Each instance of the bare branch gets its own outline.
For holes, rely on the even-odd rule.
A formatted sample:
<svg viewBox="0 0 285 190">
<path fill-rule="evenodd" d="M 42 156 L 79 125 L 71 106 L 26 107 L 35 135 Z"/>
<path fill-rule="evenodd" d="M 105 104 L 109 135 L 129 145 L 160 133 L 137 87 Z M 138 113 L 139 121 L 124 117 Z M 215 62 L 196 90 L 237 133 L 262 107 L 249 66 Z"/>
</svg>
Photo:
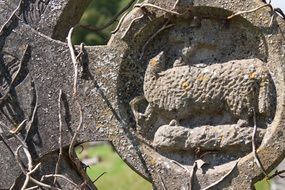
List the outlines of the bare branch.
<svg viewBox="0 0 285 190">
<path fill-rule="evenodd" d="M 27 125 L 27 131 L 26 135 L 27 134 L 25 138 L 25 142 L 26 141 L 29 135 L 32 128 L 35 116 L 37 111 L 38 105 L 38 98 L 37 93 L 35 94 L 36 98 L 36 102 L 33 109 L 32 116 L 30 120 Z"/>
<path fill-rule="evenodd" d="M 276 170 L 275 173 L 268 177 L 267 180 L 270 180 L 275 177 L 278 176 L 281 178 L 285 178 L 285 176 L 280 175 L 284 173 L 285 173 L 285 170 L 281 170 L 281 171 Z"/>
<path fill-rule="evenodd" d="M 27 146 L 25 142 L 21 139 L 22 138 L 17 135 L 12 133 L 11 133 L 21 144 L 23 147 L 27 148 Z M 0 121 L 0 125 L 6 129 L 7 131 L 11 131 L 10 130 L 4 123 Z"/>
<path fill-rule="evenodd" d="M 172 10 L 174 10 L 180 2 L 182 0 L 176 0 L 175 4 L 173 5 Z"/>
<path fill-rule="evenodd" d="M 167 190 L 167 189 L 163 180 L 159 173 L 158 172 L 158 176 L 160 181 L 163 188 L 163 190 Z"/>
<path fill-rule="evenodd" d="M 145 50 L 149 43 L 159 34 L 163 31 L 176 25 L 174 24 L 169 24 L 169 21 L 167 21 L 160 29 L 151 36 L 149 38 L 145 43 L 143 47 L 142 46 L 142 51 L 140 57 L 141 60 L 143 56 L 144 56 Z"/>
<path fill-rule="evenodd" d="M 132 0 L 120 11 L 107 23 L 104 26 L 100 27 L 96 27 L 89 25 L 84 25 L 80 24 L 79 26 L 89 30 L 92 31 L 97 32 L 105 29 L 112 25 L 115 21 L 116 22 L 119 17 L 126 11 L 130 8 L 135 1 L 136 0 Z M 124 15 L 119 22 L 119 26 L 120 24 L 124 18 L 123 19 Z"/>
<path fill-rule="evenodd" d="M 121 25 L 125 18 L 128 14 L 129 13 L 124 13 L 120 20 L 119 21 L 119 22 L 116 27 L 112 32 L 111 30 L 111 34 L 113 34 L 117 32 L 120 28 Z"/>
<path fill-rule="evenodd" d="M 62 124 L 61 107 L 62 92 L 61 88 L 59 92 L 58 103 L 58 111 L 59 127 L 59 141 L 58 139 L 59 147 L 59 153 L 58 158 L 55 169 L 55 174 L 54 183 L 55 185 L 57 178 L 56 180 L 56 176 L 59 172 L 59 170 L 61 162 L 63 152 L 62 137 Z"/>
<path fill-rule="evenodd" d="M 37 185 L 29 188 L 24 189 L 26 190 L 31 190 L 38 189 L 40 187 Z"/>
<path fill-rule="evenodd" d="M 10 83 L 6 92 L 0 99 L 0 104 L 6 99 L 9 94 L 12 87 L 19 73 L 22 68 L 22 65 L 26 54 L 29 47 L 29 45 L 26 45 L 24 49 L 24 51 L 21 57 L 20 61 L 19 66 L 14 76 L 11 81 L 11 83 Z"/>
<path fill-rule="evenodd" d="M 254 12 L 259 10 L 265 7 L 270 7 L 272 10 L 272 6 L 269 4 L 265 4 L 263 5 L 258 7 L 247 11 L 238 11 L 238 12 L 231 15 L 226 18 L 228 19 L 232 19 L 232 18 L 242 14 Z"/>
<path fill-rule="evenodd" d="M 105 174 L 108 172 L 104 172 L 98 176 L 94 181 L 91 181 L 94 183 L 98 180 Z"/>
<path fill-rule="evenodd" d="M 169 161 L 177 165 L 185 170 L 185 171 L 190 173 L 189 169 L 183 165 L 178 162 L 174 160 L 171 160 Z"/>
<path fill-rule="evenodd" d="M 74 28 L 72 27 L 69 31 L 67 38 L 67 43 L 69 48 L 72 61 L 74 69 L 74 75 L 73 92 L 73 93 L 74 98 L 77 94 L 77 80 L 78 72 L 77 63 L 74 47 L 72 44 L 72 40 L 71 39 Z"/>
<path fill-rule="evenodd" d="M 0 35 L 2 33 L 4 29 L 13 18 L 15 15 L 16 17 L 16 12 L 20 9 L 22 2 L 22 0 L 20 0 L 18 5 L 12 13 L 6 22 L 1 26 L 0 31 Z"/>
<path fill-rule="evenodd" d="M 79 189 L 78 185 L 77 184 L 67 177 L 63 175 L 57 174 L 50 174 L 42 176 L 41 181 L 42 181 L 46 178 L 53 178 L 51 177 L 56 178 L 58 178 L 56 177 L 61 178 L 65 180 L 71 184 L 78 189 Z"/>
<path fill-rule="evenodd" d="M 13 130 L 9 130 L 9 132 L 13 134 L 17 134 L 23 129 L 24 125 L 24 123 L 28 120 L 26 119 L 22 121 L 17 128 Z"/>
<path fill-rule="evenodd" d="M 211 184 L 205 188 L 201 189 L 204 190 L 208 190 L 219 184 L 221 182 L 228 176 L 231 174 L 236 167 L 240 159 L 238 159 L 234 164 L 234 165 L 231 170 L 227 173 L 221 178 L 217 181 Z"/>
<path fill-rule="evenodd" d="M 79 123 L 77 128 L 72 138 L 69 148 L 69 157 L 73 162 L 75 158 L 74 157 L 74 148 L 77 136 L 83 125 L 83 112 L 82 107 L 78 101 L 76 101 L 77 103 L 78 109 L 79 107 L 80 116 Z"/>
<path fill-rule="evenodd" d="M 34 183 L 42 187 L 45 187 L 51 189 L 58 190 L 62 190 L 60 188 L 56 188 L 49 185 L 41 182 L 37 180 L 32 177 L 30 177 L 30 180 Z"/>
<path fill-rule="evenodd" d="M 139 8 L 147 7 L 151 7 L 165 12 L 168 13 L 180 16 L 181 14 L 175 11 L 164 8 L 153 4 L 147 3 L 140 3 L 142 4 L 137 4 L 133 7 L 141 7 Z"/>
<path fill-rule="evenodd" d="M 259 168 L 261 169 L 264 175 L 268 178 L 268 174 L 266 173 L 264 168 L 257 153 L 256 149 L 255 140 L 257 128 L 256 115 L 255 109 L 253 107 L 252 111 L 253 109 L 253 114 L 254 128 L 252 136 L 252 152 L 254 156 L 254 160 Z"/>
<path fill-rule="evenodd" d="M 133 23 L 138 20 L 144 17 L 144 15 L 142 15 L 132 20 L 128 27 L 123 34 L 121 38 L 122 40 L 126 35 L 127 33 L 130 29 Z"/>
</svg>

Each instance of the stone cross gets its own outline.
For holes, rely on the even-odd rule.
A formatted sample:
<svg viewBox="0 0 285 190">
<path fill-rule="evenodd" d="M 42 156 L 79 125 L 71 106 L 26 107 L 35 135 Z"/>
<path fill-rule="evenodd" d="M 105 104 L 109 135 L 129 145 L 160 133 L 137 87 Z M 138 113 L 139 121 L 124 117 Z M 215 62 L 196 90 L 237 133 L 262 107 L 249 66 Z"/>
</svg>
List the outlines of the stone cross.
<svg viewBox="0 0 285 190">
<path fill-rule="evenodd" d="M 285 23 L 281 16 L 270 5 L 251 0 L 247 1 L 225 0 L 220 1 L 204 0 L 151 0 L 135 5 L 131 12 L 124 18 L 118 30 L 105 46 L 76 46 L 75 53 L 76 57 L 72 57 L 65 39 L 71 27 L 76 25 L 90 0 L 77 1 L 73 0 L 2 0 L 0 4 L 0 31 L 1 129 L 0 154 L 1 172 L 0 189 L 18 189 L 22 187 L 26 178 L 20 166 L 24 164 L 24 169 L 29 166 L 26 150 L 31 154 L 33 166 L 41 163 L 31 176 L 39 181 L 42 176 L 55 173 L 59 149 L 64 148 L 58 172 L 78 183 L 84 182 L 84 168 L 71 160 L 68 154 L 68 146 L 90 141 L 110 141 L 123 160 L 142 176 L 152 182 L 154 189 L 252 189 L 255 182 L 265 177 L 270 177 L 268 173 L 283 159 L 285 138 L 284 133 L 284 58 L 285 54 L 284 35 Z M 74 189 L 73 185 L 59 178 L 58 183 L 65 189 Z M 90 181 L 86 181 L 88 189 L 97 189 Z M 21 162 L 17 161 L 20 156 Z"/>
</svg>

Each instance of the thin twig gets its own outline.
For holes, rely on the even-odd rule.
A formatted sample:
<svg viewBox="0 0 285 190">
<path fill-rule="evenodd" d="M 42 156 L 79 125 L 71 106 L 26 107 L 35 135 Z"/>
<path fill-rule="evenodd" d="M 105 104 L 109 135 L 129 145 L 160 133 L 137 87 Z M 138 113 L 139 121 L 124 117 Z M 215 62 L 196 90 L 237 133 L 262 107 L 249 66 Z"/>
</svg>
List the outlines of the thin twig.
<svg viewBox="0 0 285 190">
<path fill-rule="evenodd" d="M 25 181 L 21 189 L 22 190 L 24 190 L 28 184 L 29 180 L 30 182 L 30 177 L 31 173 L 35 171 L 34 169 L 33 171 L 32 160 L 31 156 L 30 154 L 27 148 L 26 148 L 22 146 L 19 146 L 23 148 L 25 154 L 28 159 L 28 172 L 26 172 L 24 173 L 26 177 Z"/>
<path fill-rule="evenodd" d="M 20 0 L 18 5 L 14 10 L 6 22 L 1 26 L 0 31 L 0 35 L 2 33 L 4 29 L 13 18 L 15 15 L 16 17 L 16 12 L 20 9 L 22 2 L 22 0 Z"/>
<path fill-rule="evenodd" d="M 112 25 L 115 21 L 116 22 L 119 17 L 127 10 L 128 10 L 135 1 L 136 0 L 132 0 L 120 11 L 107 23 L 104 26 L 100 27 L 96 27 L 89 25 L 85 25 L 81 24 L 78 26 L 82 27 L 91 31 L 97 32 L 105 29 Z M 120 20 L 119 24 L 121 22 Z"/>
<path fill-rule="evenodd" d="M 11 133 L 21 144 L 23 147 L 28 148 L 26 144 L 21 138 L 21 137 L 18 136 L 18 135 Z M 2 122 L 0 120 L 0 125 L 6 129 L 8 131 L 10 131 L 8 127 Z"/>
<path fill-rule="evenodd" d="M 163 188 L 163 190 L 167 190 L 167 189 L 163 180 L 161 176 L 160 175 L 159 173 L 158 175 L 159 179 Z"/>
<path fill-rule="evenodd" d="M 91 182 L 94 183 L 98 180 L 105 174 L 108 172 L 104 172 L 98 176 L 94 181 Z"/>
<path fill-rule="evenodd" d="M 24 189 L 27 190 L 31 190 L 38 189 L 40 187 L 38 185 Z"/>
<path fill-rule="evenodd" d="M 30 180 L 34 183 L 42 187 L 44 187 L 49 189 L 58 190 L 62 190 L 59 188 L 52 187 L 52 186 L 41 182 L 37 180 L 32 177 L 30 177 Z"/>
<path fill-rule="evenodd" d="M 125 31 L 121 37 L 122 40 L 126 35 L 130 29 L 133 23 L 138 20 L 144 17 L 144 14 L 132 20 L 128 27 Z"/>
<path fill-rule="evenodd" d="M 31 181 L 40 186 L 48 188 L 52 188 L 50 185 L 42 183 L 35 179 L 31 177 L 31 174 L 37 170 L 40 165 L 41 164 L 36 165 L 33 169 L 32 159 L 31 155 L 26 144 L 22 138 L 17 135 L 12 133 L 11 133 L 20 143 L 21 144 L 17 149 L 15 153 L 15 157 L 23 173 L 26 177 L 26 178 L 22 187 L 21 190 L 23 189 L 24 190 L 28 184 L 29 181 Z M 20 158 L 19 153 L 20 148 L 23 148 L 23 150 L 27 158 L 28 162 L 28 167 L 27 165 L 28 171 L 26 171 Z M 9 131 L 9 129 L 5 124 L 0 121 L 0 125 L 3 127 L 8 131 Z"/>
<path fill-rule="evenodd" d="M 25 142 L 28 138 L 33 125 L 35 116 L 38 108 L 38 97 L 36 92 L 35 94 L 36 101 L 35 103 L 32 114 L 31 118 L 28 123 L 27 126 L 27 131 L 26 135 L 27 134 L 25 138 Z"/>
<path fill-rule="evenodd" d="M 262 5 L 256 8 L 246 11 L 238 11 L 238 12 L 231 15 L 226 18 L 228 19 L 232 19 L 234 17 L 242 14 L 254 12 L 261 9 L 265 7 L 270 7 L 272 10 L 272 6 L 269 4 L 264 4 L 266 5 Z"/>
<path fill-rule="evenodd" d="M 91 182 L 86 173 L 84 168 L 82 168 L 82 164 L 80 160 L 76 157 L 75 153 L 74 148 L 78 134 L 81 129 L 83 125 L 83 111 L 82 107 L 77 99 L 76 100 L 77 106 L 79 107 L 80 117 L 78 126 L 72 138 L 69 148 L 68 152 L 70 160 L 74 163 L 80 174 L 81 174 L 84 179 L 84 184 L 85 184 L 92 189 L 93 188 L 89 186 L 91 185 L 86 182 L 90 181 Z"/>
<path fill-rule="evenodd" d="M 182 0 L 176 0 L 175 4 L 173 5 L 172 10 L 174 10 L 180 2 Z"/>
<path fill-rule="evenodd" d="M 21 70 L 24 59 L 26 54 L 29 47 L 29 45 L 26 45 L 24 49 L 24 51 L 21 57 L 20 61 L 19 66 L 14 76 L 11 81 L 11 83 L 10 83 L 6 92 L 0 99 L 0 104 L 5 100 L 10 92 L 11 89 L 17 77 Z"/>
<path fill-rule="evenodd" d="M 70 143 L 69 150 L 69 158 L 73 161 L 75 161 L 74 158 L 75 160 L 74 155 L 74 148 L 77 136 L 83 125 L 83 112 L 82 107 L 78 101 L 76 101 L 77 103 L 78 109 L 79 107 L 80 116 L 79 123 L 77 128 L 74 134 Z"/>
<path fill-rule="evenodd" d="M 128 12 L 124 13 L 120 20 L 119 21 L 119 22 L 114 30 L 111 31 L 111 34 L 114 34 L 120 29 L 121 25 L 125 18 L 128 14 Z"/>
<path fill-rule="evenodd" d="M 253 114 L 254 128 L 252 136 L 252 151 L 254 156 L 254 160 L 259 168 L 261 169 L 264 175 L 268 178 L 268 174 L 266 173 L 264 168 L 257 153 L 256 149 L 255 140 L 257 128 L 256 115 L 255 109 L 253 107 L 252 111 L 253 109 Z"/>
<path fill-rule="evenodd" d="M 178 162 L 174 160 L 171 160 L 169 161 L 177 165 L 185 170 L 187 170 L 185 171 L 190 173 L 189 169 L 183 165 Z"/>
<path fill-rule="evenodd" d="M 276 170 L 275 173 L 268 177 L 266 180 L 270 180 L 275 177 L 278 176 L 281 178 L 285 178 L 285 176 L 280 175 L 284 173 L 285 173 L 285 170 L 281 170 L 281 171 Z"/>
<path fill-rule="evenodd" d="M 26 119 L 24 120 L 19 124 L 17 128 L 13 130 L 9 130 L 9 132 L 13 134 L 17 134 L 23 129 L 24 125 L 24 123 L 28 120 Z"/>
<path fill-rule="evenodd" d="M 40 167 L 41 163 L 39 163 L 30 171 L 26 173 L 30 175 L 33 173 Z"/>
<path fill-rule="evenodd" d="M 234 164 L 234 165 L 231 170 L 227 173 L 221 178 L 215 182 L 204 188 L 201 190 L 208 190 L 219 184 L 221 182 L 228 176 L 231 174 L 236 167 L 240 159 L 238 159 Z"/>
<path fill-rule="evenodd" d="M 139 8 L 147 7 L 151 7 L 156 9 L 161 10 L 167 13 L 169 13 L 180 16 L 181 14 L 175 11 L 164 8 L 153 4 L 147 3 L 140 3 L 142 4 L 137 4 L 133 7 L 141 7 Z"/>
<path fill-rule="evenodd" d="M 73 93 L 74 98 L 77 94 L 77 82 L 78 70 L 76 57 L 74 47 L 72 44 L 72 40 L 71 39 L 74 28 L 72 27 L 69 31 L 67 38 L 67 43 L 69 48 L 72 61 L 74 69 L 74 75 L 73 92 Z"/>
<path fill-rule="evenodd" d="M 15 156 L 15 155 L 11 147 L 9 146 L 7 137 L 3 134 L 3 136 L 1 132 L 0 131 L 0 136 L 2 141 L 7 147 L 11 154 Z"/>
<path fill-rule="evenodd" d="M 26 174 L 26 171 L 21 160 L 19 155 L 19 151 L 21 147 L 20 145 L 16 150 L 15 153 L 15 157 L 16 161 L 20 167 L 21 171 L 22 169 L 23 174 Z"/>
<path fill-rule="evenodd" d="M 55 175 L 59 174 L 59 170 L 62 158 L 63 151 L 62 138 L 62 124 L 61 107 L 62 92 L 61 88 L 59 92 L 58 103 L 58 111 L 59 127 L 59 137 L 58 141 L 59 145 L 59 151 L 58 158 L 55 169 Z M 56 176 L 55 176 L 53 184 L 55 185 L 56 181 L 57 181 Z"/>
<path fill-rule="evenodd" d="M 83 43 L 81 43 L 80 46 L 80 50 L 77 56 L 76 57 L 76 61 L 80 61 L 80 58 L 81 60 L 83 53 L 84 55 L 84 48 L 85 44 Z"/>
<path fill-rule="evenodd" d="M 77 184 L 67 177 L 63 175 L 59 174 L 50 174 L 42 176 L 41 181 L 42 181 L 46 178 L 53 178 L 51 177 L 56 178 L 58 178 L 56 177 L 61 178 L 65 180 L 74 186 L 78 189 L 79 188 Z"/>
<path fill-rule="evenodd" d="M 141 60 L 144 55 L 145 51 L 145 50 L 149 43 L 160 33 L 165 30 L 174 26 L 176 25 L 174 24 L 167 24 L 170 22 L 168 21 L 161 27 L 163 28 L 161 28 L 151 36 L 150 36 L 143 46 L 142 49 L 141 56 L 140 54 L 140 58 Z"/>
</svg>

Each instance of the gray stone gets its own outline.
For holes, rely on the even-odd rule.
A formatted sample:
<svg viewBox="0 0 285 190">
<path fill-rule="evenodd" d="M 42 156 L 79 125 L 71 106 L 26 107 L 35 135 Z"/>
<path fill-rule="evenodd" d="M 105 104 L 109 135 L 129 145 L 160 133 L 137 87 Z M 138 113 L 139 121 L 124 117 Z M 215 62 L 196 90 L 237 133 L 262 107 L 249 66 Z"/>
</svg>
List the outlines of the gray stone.
<svg viewBox="0 0 285 190">
<path fill-rule="evenodd" d="M 83 62 L 78 71 L 79 76 L 77 86 L 79 101 L 83 106 L 83 125 L 75 144 L 91 141 L 110 141 L 125 162 L 141 175 L 152 182 L 155 189 L 198 189 L 205 188 L 220 179 L 233 168 L 232 172 L 223 180 L 216 184 L 212 189 L 251 189 L 254 183 L 263 177 L 263 173 L 256 163 L 250 147 L 254 123 L 257 127 L 256 145 L 258 149 L 257 153 L 266 172 L 272 170 L 284 157 L 284 69 L 284 32 L 285 24 L 281 17 L 275 17 L 270 27 L 271 14 L 268 7 L 227 19 L 233 12 L 253 9 L 263 4 L 252 0 L 246 1 L 224 0 L 220 1 L 204 0 L 195 1 L 187 0 L 179 1 L 175 8 L 174 0 L 151 0 L 147 2 L 156 6 L 135 7 L 125 18 L 118 32 L 114 34 L 106 46 L 85 47 Z M 60 110 L 63 120 L 63 145 L 65 154 L 79 123 L 80 113 L 73 97 L 74 70 L 67 44 L 57 40 L 64 40 L 69 28 L 78 21 L 84 8 L 89 1 L 62 0 L 38 1 L 26 1 L 16 15 L 10 21 L 6 22 L 20 1 L 12 0 L 0 5 L 0 26 L 6 23 L 0 34 L 1 98 L 1 109 L 0 120 L 12 130 L 25 119 L 31 120 L 36 102 L 38 106 L 30 134 L 25 124 L 20 136 L 25 139 L 35 164 L 41 161 L 42 165 L 32 177 L 38 178 L 54 172 L 59 148 L 58 115 Z M 24 180 L 13 154 L 20 144 L 7 130 L 2 129 L 1 134 L 3 138 L 0 144 L 1 175 L 6 177 L 0 179 L 0 189 L 8 189 L 14 182 L 18 189 Z M 82 182 L 82 173 L 72 165 L 68 157 L 64 156 L 61 172 L 78 183 Z M 148 70 L 151 63 L 158 63 L 154 59 L 164 62 L 165 67 L 158 71 Z M 63 93 L 61 111 L 58 107 L 58 96 L 61 89 Z M 210 78 L 211 82 L 198 83 L 200 75 L 197 73 L 205 73 L 201 79 Z M 190 182 L 190 171 L 195 169 L 195 163 L 204 163 L 199 165 Z M 221 72 L 219 78 L 215 78 L 213 71 Z M 194 89 L 190 84 L 190 80 L 196 81 Z M 20 74 L 12 81 L 18 69 Z M 211 98 L 213 94 L 217 94 L 216 99 Z M 81 47 L 76 46 L 76 54 Z M 90 184 L 89 189 L 97 189 Z M 11 173 L 6 175 L 7 167 Z M 64 187 L 65 181 L 59 181 Z"/>
</svg>

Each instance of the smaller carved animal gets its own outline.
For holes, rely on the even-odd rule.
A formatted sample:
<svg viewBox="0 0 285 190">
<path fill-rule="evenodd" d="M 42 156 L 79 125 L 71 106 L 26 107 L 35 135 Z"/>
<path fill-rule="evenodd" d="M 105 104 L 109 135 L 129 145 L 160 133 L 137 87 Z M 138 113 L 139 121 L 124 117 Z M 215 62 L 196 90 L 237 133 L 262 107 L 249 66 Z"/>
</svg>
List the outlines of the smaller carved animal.
<svg viewBox="0 0 285 190">
<path fill-rule="evenodd" d="M 144 96 L 149 104 L 144 114 L 140 114 L 148 119 L 155 113 L 162 115 L 171 120 L 179 120 L 188 118 L 192 115 L 203 113 L 203 114 L 227 111 L 231 113 L 234 118 L 247 121 L 254 111 L 258 114 L 270 115 L 272 110 L 271 92 L 272 82 L 269 70 L 261 60 L 256 59 L 233 60 L 228 62 L 209 65 L 204 68 L 200 68 L 189 65 L 184 65 L 166 69 L 166 59 L 163 51 L 149 61 L 145 74 L 144 83 Z"/>
</svg>

